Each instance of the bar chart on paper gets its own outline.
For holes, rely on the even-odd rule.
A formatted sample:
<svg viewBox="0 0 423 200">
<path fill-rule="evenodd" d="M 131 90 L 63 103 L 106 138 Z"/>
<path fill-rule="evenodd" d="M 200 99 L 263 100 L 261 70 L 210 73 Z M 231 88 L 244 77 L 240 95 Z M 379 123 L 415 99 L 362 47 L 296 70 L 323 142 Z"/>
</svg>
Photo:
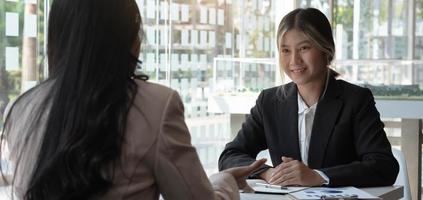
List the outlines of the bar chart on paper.
<svg viewBox="0 0 423 200">
<path fill-rule="evenodd" d="M 354 187 L 348 187 L 332 188 L 312 187 L 314 188 L 310 188 L 296 192 L 290 194 L 293 196 L 297 199 L 305 200 L 318 199 L 381 199 L 364 191 Z"/>
</svg>

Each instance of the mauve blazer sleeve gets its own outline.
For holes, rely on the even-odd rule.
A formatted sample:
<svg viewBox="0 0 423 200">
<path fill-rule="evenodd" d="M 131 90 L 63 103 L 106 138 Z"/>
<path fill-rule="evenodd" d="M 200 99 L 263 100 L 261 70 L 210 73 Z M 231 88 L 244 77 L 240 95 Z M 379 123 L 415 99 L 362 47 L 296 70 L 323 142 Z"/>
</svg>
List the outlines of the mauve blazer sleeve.
<svg viewBox="0 0 423 200">
<path fill-rule="evenodd" d="M 157 148 L 157 160 L 154 166 L 154 173 L 160 192 L 165 199 L 176 200 L 193 200 L 223 199 L 228 200 L 239 199 L 238 185 L 232 175 L 225 173 L 219 173 L 211 176 L 209 181 L 203 169 L 195 149 L 191 144 L 189 132 L 184 120 L 184 109 L 179 95 L 173 91 L 170 95 L 164 109 L 164 114 L 160 126 Z"/>
</svg>

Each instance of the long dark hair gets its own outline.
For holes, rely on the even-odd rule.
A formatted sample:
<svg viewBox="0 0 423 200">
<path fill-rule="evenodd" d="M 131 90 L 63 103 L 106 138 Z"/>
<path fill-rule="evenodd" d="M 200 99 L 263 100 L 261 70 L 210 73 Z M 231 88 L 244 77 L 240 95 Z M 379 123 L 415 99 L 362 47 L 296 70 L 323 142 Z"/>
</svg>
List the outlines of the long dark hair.
<svg viewBox="0 0 423 200">
<path fill-rule="evenodd" d="M 24 194 L 24 200 L 81 199 L 88 199 L 98 197 L 105 193 L 111 186 L 115 161 L 119 160 L 127 116 L 137 90 L 134 80 L 134 73 L 137 62 L 136 55 L 132 55 L 132 48 L 139 35 L 142 23 L 140 14 L 135 0 L 53 0 L 49 17 L 48 38 L 49 81 L 55 81 L 42 107 L 51 105 L 44 131 L 44 135 L 37 159 Z M 44 108 L 38 111 L 43 112 Z"/>
</svg>

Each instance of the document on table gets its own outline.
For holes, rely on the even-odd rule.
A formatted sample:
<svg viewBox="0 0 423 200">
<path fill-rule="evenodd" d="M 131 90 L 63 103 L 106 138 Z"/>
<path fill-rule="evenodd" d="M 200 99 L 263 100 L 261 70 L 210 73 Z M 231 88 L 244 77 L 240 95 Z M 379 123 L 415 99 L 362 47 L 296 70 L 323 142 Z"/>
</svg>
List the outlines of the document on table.
<svg viewBox="0 0 423 200">
<path fill-rule="evenodd" d="M 296 192 L 310 187 L 283 187 L 283 186 L 267 184 L 264 180 L 258 180 L 251 184 L 251 186 L 255 193 L 263 193 L 282 194 L 286 194 Z"/>
<path fill-rule="evenodd" d="M 355 187 L 341 187 L 333 188 L 317 187 L 313 187 L 311 188 L 307 188 L 307 189 L 296 192 L 291 193 L 291 195 L 297 199 L 303 200 L 324 199 L 381 199 Z"/>
</svg>

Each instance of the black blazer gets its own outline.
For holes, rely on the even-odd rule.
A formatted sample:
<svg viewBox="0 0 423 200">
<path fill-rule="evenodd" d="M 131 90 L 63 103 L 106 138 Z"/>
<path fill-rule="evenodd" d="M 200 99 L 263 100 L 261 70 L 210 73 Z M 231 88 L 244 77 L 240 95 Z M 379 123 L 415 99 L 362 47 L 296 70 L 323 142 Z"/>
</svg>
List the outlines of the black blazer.
<svg viewBox="0 0 423 200">
<path fill-rule="evenodd" d="M 374 99 L 370 90 L 330 77 L 325 96 L 319 102 L 316 109 L 309 147 L 308 164 L 310 168 L 319 170 L 325 173 L 330 179 L 330 186 L 342 186 L 346 185 L 357 186 L 377 186 L 392 185 L 395 181 L 399 170 L 399 166 L 391 151 L 391 146 L 384 131 L 384 125 L 376 108 Z M 301 161 L 298 133 L 298 109 L 296 84 L 292 83 L 264 90 L 259 96 L 249 115 L 234 140 L 227 144 L 219 159 L 219 171 L 231 167 L 248 165 L 254 161 L 258 153 L 262 150 L 269 149 L 273 165 L 277 167 L 281 162 L 281 156 L 288 156 Z M 263 166 L 251 176 L 256 177 L 270 166 Z"/>
</svg>

